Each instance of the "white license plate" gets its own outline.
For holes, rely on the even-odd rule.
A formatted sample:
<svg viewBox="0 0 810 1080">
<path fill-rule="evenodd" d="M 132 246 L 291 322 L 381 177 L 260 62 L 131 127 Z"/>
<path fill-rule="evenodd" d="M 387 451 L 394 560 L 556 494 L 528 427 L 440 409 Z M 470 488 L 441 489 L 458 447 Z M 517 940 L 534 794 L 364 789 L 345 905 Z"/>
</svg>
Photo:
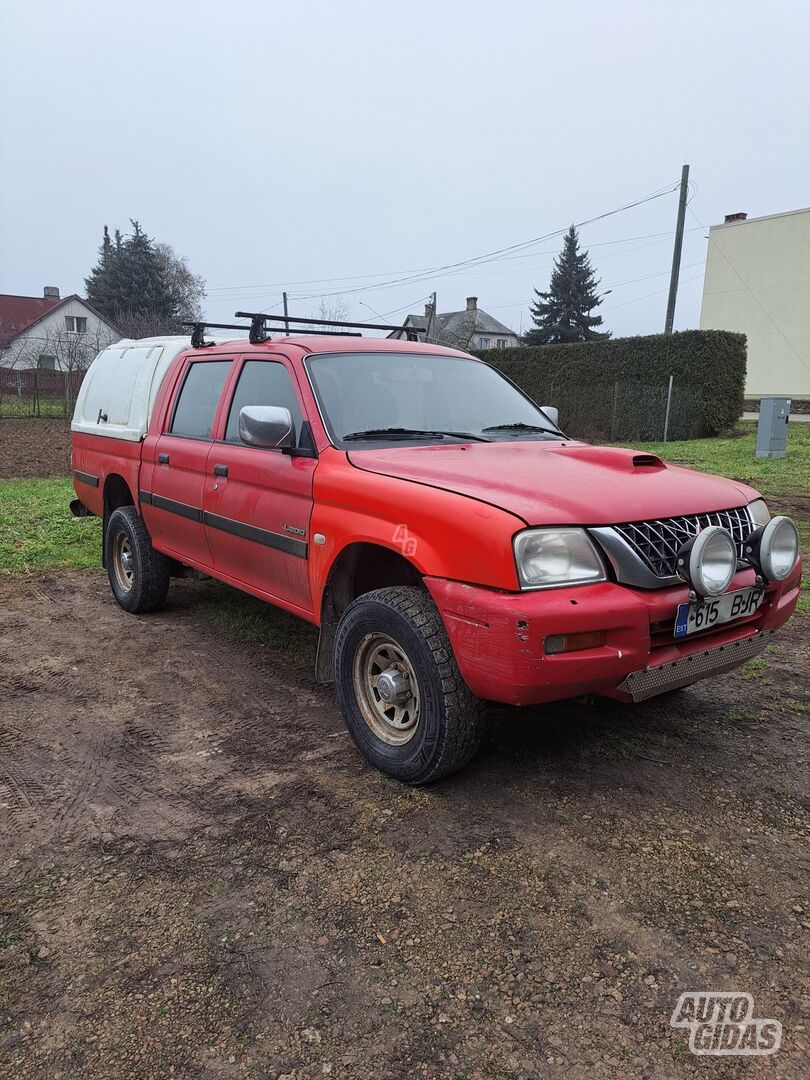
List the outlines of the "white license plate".
<svg viewBox="0 0 810 1080">
<path fill-rule="evenodd" d="M 717 626 L 753 613 L 761 606 L 764 598 L 764 590 L 759 587 L 752 587 L 725 594 L 696 603 L 685 603 L 678 606 L 675 623 L 674 636 L 678 638 Z"/>
</svg>

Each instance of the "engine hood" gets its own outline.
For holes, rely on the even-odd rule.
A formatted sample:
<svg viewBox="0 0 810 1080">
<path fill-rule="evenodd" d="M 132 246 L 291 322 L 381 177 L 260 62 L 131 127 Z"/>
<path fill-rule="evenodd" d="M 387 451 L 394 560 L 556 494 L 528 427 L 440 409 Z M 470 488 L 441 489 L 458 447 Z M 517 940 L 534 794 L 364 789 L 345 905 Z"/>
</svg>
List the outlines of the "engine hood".
<svg viewBox="0 0 810 1080">
<path fill-rule="evenodd" d="M 759 494 L 743 483 L 667 464 L 657 457 L 632 450 L 570 442 L 520 441 L 454 444 L 349 451 L 348 458 L 356 468 L 451 491 L 494 505 L 523 519 L 529 525 L 604 525 L 741 507 Z"/>
</svg>

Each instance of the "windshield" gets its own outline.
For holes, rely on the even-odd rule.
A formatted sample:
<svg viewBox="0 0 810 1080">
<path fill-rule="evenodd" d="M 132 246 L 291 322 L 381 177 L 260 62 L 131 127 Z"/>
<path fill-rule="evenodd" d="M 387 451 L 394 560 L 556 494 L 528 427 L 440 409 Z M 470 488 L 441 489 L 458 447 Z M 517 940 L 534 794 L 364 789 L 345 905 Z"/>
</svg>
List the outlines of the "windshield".
<svg viewBox="0 0 810 1080">
<path fill-rule="evenodd" d="M 306 360 L 320 408 L 333 441 L 351 447 L 362 446 L 363 442 L 428 440 L 475 437 L 489 442 L 520 438 L 546 439 L 563 437 L 547 416 L 496 370 L 479 361 L 459 357 L 411 352 L 316 354 Z"/>
</svg>

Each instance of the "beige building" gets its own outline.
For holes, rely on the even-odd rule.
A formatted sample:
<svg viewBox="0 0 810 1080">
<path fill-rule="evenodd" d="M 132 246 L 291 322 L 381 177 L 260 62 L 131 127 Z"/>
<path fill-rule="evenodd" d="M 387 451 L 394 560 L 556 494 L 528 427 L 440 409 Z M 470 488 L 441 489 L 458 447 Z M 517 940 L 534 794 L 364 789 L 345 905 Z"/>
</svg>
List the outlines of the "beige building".
<svg viewBox="0 0 810 1080">
<path fill-rule="evenodd" d="M 741 332 L 747 334 L 748 352 L 746 398 L 753 399 L 774 395 L 810 400 L 810 208 L 750 219 L 744 214 L 728 214 L 725 223 L 710 229 L 700 324 L 700 329 L 722 329 Z"/>
</svg>

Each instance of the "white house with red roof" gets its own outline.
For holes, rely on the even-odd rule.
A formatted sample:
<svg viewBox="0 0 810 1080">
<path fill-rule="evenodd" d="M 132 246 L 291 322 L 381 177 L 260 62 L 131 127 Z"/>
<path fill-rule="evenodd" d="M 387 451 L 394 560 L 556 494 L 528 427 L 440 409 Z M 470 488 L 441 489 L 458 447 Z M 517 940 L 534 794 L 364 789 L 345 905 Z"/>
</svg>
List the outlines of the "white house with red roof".
<svg viewBox="0 0 810 1080">
<path fill-rule="evenodd" d="M 76 294 L 61 299 L 59 288 L 46 286 L 41 297 L 0 294 L 0 368 L 19 371 L 33 369 L 59 371 L 77 371 L 86 368 L 98 352 L 122 336 L 117 328 Z"/>
</svg>

